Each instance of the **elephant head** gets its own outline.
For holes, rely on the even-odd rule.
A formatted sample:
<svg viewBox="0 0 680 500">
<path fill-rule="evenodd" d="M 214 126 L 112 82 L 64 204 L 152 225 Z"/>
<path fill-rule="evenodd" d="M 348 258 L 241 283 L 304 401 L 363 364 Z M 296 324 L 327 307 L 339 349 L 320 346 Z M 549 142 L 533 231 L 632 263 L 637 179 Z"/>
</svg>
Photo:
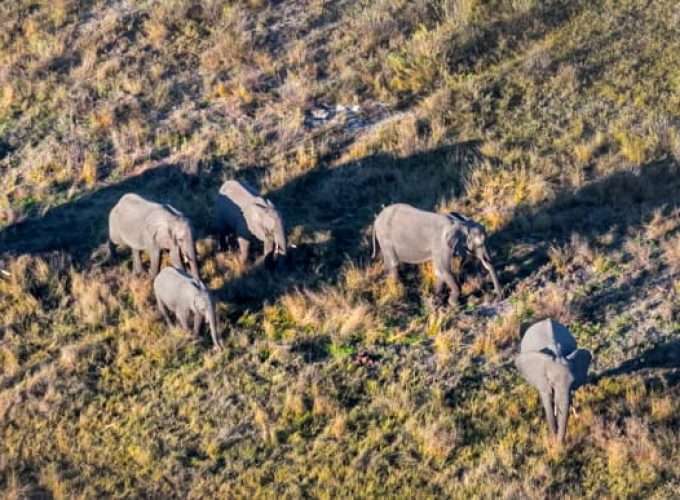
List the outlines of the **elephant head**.
<svg viewBox="0 0 680 500">
<path fill-rule="evenodd" d="M 170 231 L 172 239 L 171 254 L 173 261 L 173 265 L 181 265 L 181 260 L 185 260 L 189 264 L 192 276 L 197 279 L 200 279 L 199 275 L 193 230 L 187 218 L 182 217 L 177 219 L 170 224 Z"/>
<path fill-rule="evenodd" d="M 181 213 L 169 205 L 164 206 L 170 213 L 163 211 L 159 211 L 153 215 L 151 222 L 153 226 L 153 237 L 156 244 L 161 248 L 169 249 L 172 265 L 177 268 L 184 269 L 183 261 L 186 261 L 189 265 L 192 277 L 200 279 L 192 227 L 188 219 Z"/>
<path fill-rule="evenodd" d="M 273 252 L 275 256 L 285 256 L 287 251 L 287 246 L 285 230 L 283 221 L 278 211 L 270 200 L 261 199 L 252 206 L 251 213 L 257 225 L 257 229 L 261 232 L 265 241 L 270 241 L 273 246 Z"/>
<path fill-rule="evenodd" d="M 502 293 L 501 287 L 496 273 L 487 250 L 486 243 L 487 235 L 484 227 L 479 224 L 475 223 L 469 227 L 467 237 L 467 247 L 469 252 L 473 253 L 490 275 L 496 294 L 500 297 Z"/>
<path fill-rule="evenodd" d="M 194 313 L 203 318 L 206 323 L 208 324 L 213 342 L 215 348 L 221 349 L 224 347 L 219 340 L 217 332 L 218 332 L 215 307 L 214 302 L 206 286 L 201 282 L 199 282 L 199 291 L 194 298 L 193 309 Z"/>
<path fill-rule="evenodd" d="M 450 219 L 459 225 L 465 237 L 462 243 L 462 249 L 461 253 L 473 255 L 478 259 L 490 275 L 494 288 L 496 294 L 500 297 L 502 293 L 501 287 L 486 246 L 487 234 L 484 226 L 458 213 L 452 212 L 448 214 Z"/>
<path fill-rule="evenodd" d="M 586 381 L 588 368 L 591 360 L 591 355 L 589 351 L 582 349 L 576 349 L 566 356 L 563 356 L 558 346 L 556 354 L 548 349 L 520 353 L 515 362 L 519 371 L 527 381 L 538 389 L 545 412 L 551 434 L 556 435 L 559 442 L 563 441 L 566 433 L 569 411 L 571 403 L 571 393 Z"/>
</svg>

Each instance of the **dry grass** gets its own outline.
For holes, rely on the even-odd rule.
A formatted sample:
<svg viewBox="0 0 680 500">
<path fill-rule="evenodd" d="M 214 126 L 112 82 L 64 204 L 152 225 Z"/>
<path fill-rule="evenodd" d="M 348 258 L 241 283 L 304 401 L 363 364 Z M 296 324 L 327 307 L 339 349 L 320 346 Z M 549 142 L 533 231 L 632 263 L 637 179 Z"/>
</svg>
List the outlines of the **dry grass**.
<svg viewBox="0 0 680 500">
<path fill-rule="evenodd" d="M 661 354 L 671 352 L 678 333 L 678 206 L 677 70 L 680 66 L 676 2 L 531 1 L 482 2 L 478 0 L 341 2 L 120 2 L 30 1 L 0 2 L 0 383 L 0 490 L 8 497 L 399 497 L 502 498 L 563 497 L 672 498 L 679 480 L 677 367 Z M 199 339 L 165 326 L 156 312 L 148 278 L 131 276 L 128 253 L 98 269 L 88 257 L 104 239 L 107 210 L 122 192 L 142 190 L 190 214 L 197 231 L 202 276 L 220 299 L 217 312 L 226 350 L 213 353 L 205 331 Z M 370 225 L 381 206 L 400 200 L 437 211 L 457 210 L 485 223 L 506 296 L 491 303 L 486 276 L 465 268 L 464 302 L 456 309 L 432 307 L 432 269 L 403 266 L 400 283 L 384 278 L 380 261 L 370 261 Z M 566 323 L 594 354 L 593 373 L 623 366 L 627 369 L 578 390 L 565 446 L 549 440 L 538 395 L 520 379 L 512 365 L 523 325 L 547 315 Z M 212 201 L 220 180 L 233 177 L 252 180 L 282 208 L 295 249 L 288 270 L 275 274 L 239 264 L 233 252 L 219 253 L 211 231 Z M 312 111 L 340 105 L 359 110 L 321 123 L 311 121 Z"/>
<path fill-rule="evenodd" d="M 680 236 L 677 235 L 661 242 L 661 246 L 665 263 L 673 273 L 680 271 Z"/>
</svg>

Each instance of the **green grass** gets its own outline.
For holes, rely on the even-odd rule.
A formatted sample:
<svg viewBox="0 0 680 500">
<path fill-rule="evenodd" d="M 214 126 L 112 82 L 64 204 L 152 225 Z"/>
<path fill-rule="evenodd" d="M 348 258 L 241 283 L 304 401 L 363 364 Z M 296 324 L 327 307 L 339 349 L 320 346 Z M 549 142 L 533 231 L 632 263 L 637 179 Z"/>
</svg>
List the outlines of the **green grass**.
<svg viewBox="0 0 680 500">
<path fill-rule="evenodd" d="M 361 1 L 144 1 L 64 0 L 49 2 L 0 2 L 0 268 L 10 274 L 0 276 L 0 489 L 7 498 L 124 496 L 233 497 L 559 497 L 671 498 L 680 487 L 678 337 L 680 321 L 679 181 L 680 45 L 676 27 L 680 14 L 673 1 Z M 89 257 L 105 239 L 107 210 L 128 190 L 170 201 L 192 217 L 198 232 L 202 277 L 221 299 L 217 310 L 226 349 L 216 354 L 207 335 L 197 341 L 160 321 L 147 279 L 132 277 L 129 256 L 97 269 Z M 430 210 L 457 210 L 483 221 L 491 233 L 490 247 L 508 297 L 490 311 L 491 289 L 482 271 L 466 268 L 463 306 L 454 310 L 433 309 L 430 267 L 403 269 L 401 285 L 383 279 L 380 262 L 370 261 L 370 224 L 382 205 L 402 200 Z M 550 442 L 537 393 L 523 382 L 512 365 L 523 325 L 545 315 L 561 319 L 594 355 L 592 384 L 578 390 L 565 446 Z M 289 270 L 275 274 L 240 266 L 232 253 L 219 253 L 209 231 L 213 198 L 222 180 L 233 176 L 258 184 L 284 213 L 295 249 Z M 311 129 L 304 118 L 318 104 L 359 105 L 363 127 L 353 128 L 339 118 Z"/>
</svg>

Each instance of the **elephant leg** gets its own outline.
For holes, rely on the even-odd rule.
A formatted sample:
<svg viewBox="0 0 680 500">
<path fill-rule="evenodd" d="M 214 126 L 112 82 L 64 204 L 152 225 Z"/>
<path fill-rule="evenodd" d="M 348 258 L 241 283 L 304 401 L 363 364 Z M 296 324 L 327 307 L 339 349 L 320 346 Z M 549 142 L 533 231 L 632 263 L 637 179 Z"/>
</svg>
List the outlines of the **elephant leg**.
<svg viewBox="0 0 680 500">
<path fill-rule="evenodd" d="M 141 250 L 133 249 L 132 248 L 133 266 L 133 271 L 135 275 L 141 275 L 143 272 L 142 260 L 141 255 Z"/>
<path fill-rule="evenodd" d="M 541 399 L 545 412 L 548 423 L 548 425 L 551 435 L 555 435 L 557 433 L 557 429 L 555 416 L 555 412 L 553 403 L 553 399 L 551 391 L 544 391 L 540 393 Z"/>
<path fill-rule="evenodd" d="M 443 280 L 449 288 L 450 291 L 449 294 L 448 302 L 451 307 L 457 305 L 460 294 L 460 287 L 455 278 L 453 274 L 449 271 L 435 271 L 436 274 L 438 274 L 438 279 Z"/>
<path fill-rule="evenodd" d="M 229 233 L 226 231 L 222 229 L 222 230 L 218 231 L 217 237 L 218 247 L 219 251 L 223 252 L 228 250 L 228 241 Z"/>
<path fill-rule="evenodd" d="M 150 273 L 152 279 L 156 277 L 159 272 L 160 268 L 160 262 L 161 252 L 160 248 L 154 248 L 150 250 L 151 263 L 150 266 Z"/>
<path fill-rule="evenodd" d="M 250 245 L 250 241 L 242 237 L 238 237 L 239 253 L 239 260 L 242 265 L 246 264 L 248 257 Z"/>
<path fill-rule="evenodd" d="M 171 262 L 173 266 L 178 269 L 184 269 L 184 265 L 180 255 L 180 251 L 177 245 L 173 244 L 170 253 Z"/>
<path fill-rule="evenodd" d="M 263 264 L 267 265 L 271 264 L 271 260 L 267 259 L 273 259 L 274 256 L 273 252 L 274 246 L 273 240 L 265 239 L 264 244 L 264 248 L 263 253 L 255 262 L 255 266 L 259 266 Z"/>
<path fill-rule="evenodd" d="M 193 334 L 196 338 L 197 337 L 199 336 L 202 319 L 201 315 L 198 314 L 194 312 L 193 315 Z"/>
<path fill-rule="evenodd" d="M 273 240 L 269 239 L 265 239 L 264 244 L 264 254 L 265 256 L 273 252 L 274 248 L 274 244 Z"/>
<path fill-rule="evenodd" d="M 399 281 L 398 267 L 399 261 L 393 249 L 389 247 L 382 249 L 384 270 L 388 277 L 389 278 L 396 281 Z"/>
<path fill-rule="evenodd" d="M 192 331 L 189 326 L 189 311 L 185 310 L 182 310 L 177 312 L 177 317 L 181 327 L 183 330 L 191 333 Z"/>
<path fill-rule="evenodd" d="M 117 254 L 116 247 L 112 240 L 110 238 L 107 242 L 107 255 L 108 253 L 106 260 L 111 260 L 116 258 Z"/>
<path fill-rule="evenodd" d="M 262 259 L 266 261 L 267 257 L 271 255 L 273 258 L 274 245 L 274 241 L 271 239 L 267 238 L 264 242 L 264 249 L 262 257 Z"/>
<path fill-rule="evenodd" d="M 400 281 L 399 279 L 398 266 L 396 265 L 391 265 L 393 266 L 387 268 L 386 271 L 388 278 L 396 282 Z"/>
<path fill-rule="evenodd" d="M 157 302 L 158 308 L 162 315 L 168 327 L 172 328 L 172 323 L 171 321 L 166 307 L 161 300 L 158 297 L 156 298 Z"/>
<path fill-rule="evenodd" d="M 443 302 L 442 293 L 444 289 L 444 281 L 437 275 L 435 275 L 434 287 L 434 291 L 435 303 L 440 306 Z"/>
</svg>

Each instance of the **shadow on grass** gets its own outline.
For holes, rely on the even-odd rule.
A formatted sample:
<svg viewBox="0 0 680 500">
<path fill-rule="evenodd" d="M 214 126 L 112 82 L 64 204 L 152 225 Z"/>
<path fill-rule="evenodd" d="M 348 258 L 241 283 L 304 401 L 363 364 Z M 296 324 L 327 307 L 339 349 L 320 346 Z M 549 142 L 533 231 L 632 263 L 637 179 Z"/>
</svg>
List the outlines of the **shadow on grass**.
<svg viewBox="0 0 680 500">
<path fill-rule="evenodd" d="M 268 194 L 283 214 L 288 230 L 298 235 L 297 247 L 289 252 L 285 272 L 263 273 L 253 270 L 226 284 L 223 297 L 245 301 L 274 301 L 279 295 L 292 288 L 321 286 L 335 284 L 341 276 L 341 269 L 350 262 L 360 267 L 371 263 L 370 228 L 376 216 L 384 206 L 398 202 L 408 203 L 426 210 L 434 210 L 441 201 L 459 196 L 462 192 L 464 173 L 481 159 L 477 142 L 469 141 L 402 158 L 381 154 L 337 166 L 320 166 Z M 407 282 L 416 279 L 412 269 L 404 273 Z"/>
<path fill-rule="evenodd" d="M 406 202 L 427 210 L 435 210 L 439 202 L 461 195 L 465 170 L 481 159 L 477 142 L 469 141 L 402 158 L 381 154 L 337 166 L 321 166 L 294 179 L 282 187 L 267 194 L 276 204 L 283 215 L 289 229 L 294 228 L 301 234 L 298 247 L 290 252 L 286 268 L 277 272 L 265 272 L 262 266 L 252 265 L 242 276 L 229 281 L 219 293 L 220 297 L 257 309 L 265 302 L 271 302 L 292 288 L 315 287 L 336 282 L 342 267 L 350 261 L 362 265 L 370 260 L 369 227 L 383 206 L 396 202 Z M 28 219 L 0 231 L 0 255 L 41 254 L 56 251 L 68 253 L 77 265 L 88 269 L 92 264 L 92 255 L 107 239 L 108 213 L 123 194 L 132 191 L 157 201 L 170 203 L 190 217 L 196 231 L 196 239 L 211 235 L 214 201 L 226 170 L 218 167 L 201 175 L 191 175 L 175 165 L 164 165 L 84 195 L 72 201 L 48 210 L 42 216 Z M 265 174 L 264 170 L 254 167 L 239 172 L 233 176 L 258 185 Z M 407 279 L 416 279 L 414 271 L 409 271 Z"/>
<path fill-rule="evenodd" d="M 74 200 L 47 210 L 42 216 L 29 219 L 8 227 L 0 232 L 0 254 L 40 254 L 53 251 L 65 251 L 86 267 L 87 260 L 93 251 L 106 241 L 108 229 L 108 213 L 124 193 L 135 192 L 154 200 L 171 204 L 188 215 L 192 220 L 199 236 L 207 231 L 208 225 L 206 197 L 214 196 L 218 188 L 218 176 L 197 176 L 188 174 L 176 165 L 164 165 L 144 172 L 135 176 L 86 194 Z"/>
<path fill-rule="evenodd" d="M 597 252 L 606 255 L 619 252 L 626 260 L 628 251 L 625 244 L 640 233 L 644 233 L 655 215 L 672 216 L 680 205 L 680 169 L 677 163 L 669 158 L 628 169 L 591 181 L 578 190 L 560 192 L 553 201 L 536 209 L 519 209 L 511 221 L 495 235 L 492 244 L 511 253 L 505 263 L 506 271 L 504 277 L 511 288 L 549 262 L 549 247 L 569 245 L 574 235 L 578 235 Z M 594 291 L 574 304 L 581 318 L 595 321 L 606 321 L 609 315 L 624 312 L 637 298 L 645 296 L 659 284 L 671 285 L 676 276 L 663 267 L 657 272 L 642 271 L 619 276 L 611 276 Z M 673 341 L 654 346 L 635 358 L 629 359 L 619 366 L 591 376 L 590 383 L 595 383 L 602 378 L 618 376 L 646 369 L 654 370 L 665 369 L 669 371 L 660 375 L 669 385 L 677 385 L 680 380 L 680 343 Z M 531 250 L 513 255 L 514 245 Z M 680 223 L 670 230 L 677 232 Z"/>
<path fill-rule="evenodd" d="M 600 379 L 625 375 L 644 370 L 653 369 L 664 369 L 669 370 L 663 377 L 667 384 L 672 386 L 680 384 L 680 340 L 676 340 L 656 345 L 646 350 L 638 356 L 625 361 L 618 367 L 606 370 L 592 377 L 592 382 L 597 383 Z"/>
<path fill-rule="evenodd" d="M 631 236 L 631 232 L 641 230 L 657 211 L 667 215 L 680 205 L 680 170 L 675 162 L 668 159 L 625 170 L 591 181 L 578 190 L 559 192 L 553 201 L 543 206 L 533 209 L 518 207 L 509 223 L 492 237 L 491 246 L 500 247 L 506 251 L 504 262 L 506 269 L 505 280 L 512 287 L 549 261 L 549 251 L 552 246 L 568 245 L 574 235 L 580 236 L 591 246 L 605 252 L 623 251 L 627 236 Z M 636 287 L 623 287 L 620 295 L 622 300 L 630 298 Z"/>
<path fill-rule="evenodd" d="M 549 32 L 563 25 L 578 14 L 587 4 L 583 2 L 577 2 L 566 0 L 549 0 L 542 2 L 537 2 L 529 9 L 513 16 L 462 32 L 459 40 L 452 40 L 447 56 L 447 64 L 449 68 L 463 72 L 479 69 L 479 60 L 488 54 L 492 54 L 497 56 L 496 52 L 501 45 L 504 50 L 511 50 L 514 45 L 544 38 Z"/>
<path fill-rule="evenodd" d="M 405 202 L 426 210 L 435 210 L 442 201 L 464 195 L 464 179 L 467 171 L 484 159 L 479 152 L 479 143 L 472 141 L 448 146 L 402 158 L 379 154 L 337 166 L 322 165 L 296 178 L 268 194 L 283 214 L 288 227 L 296 235 L 298 247 L 290 252 L 285 271 L 265 272 L 261 267 L 252 266 L 241 276 L 229 281 L 219 293 L 219 297 L 256 309 L 294 288 L 313 288 L 337 283 L 343 267 L 350 263 L 362 267 L 371 262 L 370 226 L 383 206 L 397 202 Z M 577 190 L 560 192 L 552 202 L 537 208 L 518 208 L 510 222 L 490 238 L 490 251 L 501 254 L 503 264 L 494 259 L 507 292 L 547 262 L 549 246 L 567 244 L 574 233 L 606 251 L 621 250 L 629 229 L 640 227 L 658 210 L 669 210 L 678 205 L 680 184 L 677 165 L 669 160 L 615 173 L 589 183 Z M 11 254 L 39 254 L 56 250 L 66 252 L 85 268 L 91 264 L 90 255 L 106 240 L 108 212 L 125 192 L 136 192 L 153 199 L 173 204 L 192 219 L 199 239 L 211 234 L 213 204 L 226 169 L 215 168 L 200 175 L 191 175 L 174 165 L 164 165 L 98 190 L 47 211 L 43 216 L 24 221 L 0 231 L 0 252 Z M 257 185 L 265 174 L 264 169 L 252 167 L 234 175 Z M 416 286 L 420 279 L 417 270 L 410 269 L 405 273 L 408 290 Z M 629 300 L 642 283 L 635 287 L 622 287 L 619 300 Z M 522 245 L 530 251 L 518 254 L 515 249 Z M 603 302 L 592 296 L 591 306 Z M 421 299 L 409 293 L 409 301 Z M 409 304 L 417 309 L 421 304 Z"/>
</svg>

